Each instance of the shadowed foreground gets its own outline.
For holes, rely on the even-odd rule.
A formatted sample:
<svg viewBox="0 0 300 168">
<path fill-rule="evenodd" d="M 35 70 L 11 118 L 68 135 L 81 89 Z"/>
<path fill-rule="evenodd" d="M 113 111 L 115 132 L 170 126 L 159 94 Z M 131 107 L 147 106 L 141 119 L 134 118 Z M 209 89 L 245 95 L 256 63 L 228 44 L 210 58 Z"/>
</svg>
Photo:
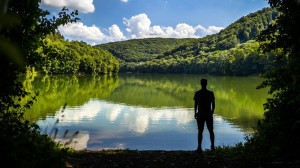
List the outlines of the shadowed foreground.
<svg viewBox="0 0 300 168">
<path fill-rule="evenodd" d="M 203 168 L 208 167 L 241 167 L 245 168 L 256 167 L 270 167 L 274 168 L 293 167 L 300 167 L 300 164 L 295 163 L 275 162 L 264 162 L 248 161 L 237 159 L 230 158 L 219 155 L 214 155 L 212 152 L 208 151 L 205 152 L 201 155 L 193 151 L 146 151 L 124 150 L 108 150 L 104 151 L 81 151 L 77 152 L 72 156 L 67 159 L 67 167 L 81 168 L 90 167 L 132 167 L 170 167 L 174 168 L 185 167 L 199 167 Z"/>
</svg>

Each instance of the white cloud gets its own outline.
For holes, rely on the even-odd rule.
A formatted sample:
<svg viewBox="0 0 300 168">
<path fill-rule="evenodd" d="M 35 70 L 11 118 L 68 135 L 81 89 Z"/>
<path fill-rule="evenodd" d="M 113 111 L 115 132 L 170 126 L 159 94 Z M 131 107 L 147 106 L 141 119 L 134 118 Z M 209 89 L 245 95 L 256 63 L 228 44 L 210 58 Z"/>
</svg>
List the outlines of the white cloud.
<svg viewBox="0 0 300 168">
<path fill-rule="evenodd" d="M 106 41 L 110 42 L 115 41 L 125 40 L 126 38 L 123 34 L 123 33 L 120 29 L 115 23 L 114 25 L 112 25 L 109 29 L 109 36 L 106 37 Z"/>
<path fill-rule="evenodd" d="M 102 41 L 105 39 L 105 35 L 103 34 L 99 28 L 94 25 L 90 27 L 87 26 L 80 22 L 76 22 L 78 23 L 69 23 L 64 26 L 60 26 L 58 29 L 62 35 L 69 37 L 72 40 L 77 40 L 82 41 L 80 40 L 91 42 L 95 42 Z"/>
<path fill-rule="evenodd" d="M 209 26 L 207 29 L 200 25 L 199 26 L 198 24 L 197 29 L 200 33 L 200 35 L 204 36 L 220 32 L 223 28 L 224 29 L 223 27 Z"/>
<path fill-rule="evenodd" d="M 64 35 L 67 39 L 71 40 L 84 41 L 92 45 L 94 45 L 106 42 L 111 42 L 120 41 L 128 39 L 161 37 L 164 38 L 199 38 L 208 35 L 212 34 L 217 33 L 223 29 L 223 27 L 210 26 L 206 28 L 200 25 L 194 26 L 189 25 L 185 23 L 181 23 L 177 24 L 175 28 L 171 27 L 172 26 L 165 27 L 157 25 L 151 26 L 151 21 L 145 13 L 133 16 L 129 19 L 123 18 L 123 23 L 127 26 L 126 30 L 128 34 L 128 38 L 125 37 L 123 33 L 120 29 L 118 25 L 114 24 L 110 28 L 101 29 L 95 25 L 89 26 L 91 27 L 85 25 L 81 22 L 73 23 L 69 23 L 64 26 L 60 26 L 58 29 L 62 35 Z"/>
<path fill-rule="evenodd" d="M 171 35 L 177 38 L 188 38 L 186 37 L 196 38 L 200 36 L 195 35 L 197 28 L 198 27 L 194 27 L 184 23 L 181 23 L 177 25 L 175 30 L 172 33 L 175 35 Z"/>
<path fill-rule="evenodd" d="M 150 28 L 151 22 L 149 18 L 148 18 L 146 14 L 138 14 L 140 15 L 133 16 L 129 19 L 123 18 L 124 21 L 123 22 L 125 25 L 129 27 L 130 28 L 126 28 L 127 32 L 130 34 L 131 38 L 145 38 L 149 36 L 150 32 Z"/>
<path fill-rule="evenodd" d="M 76 22 L 78 23 L 68 23 L 68 24 L 64 26 L 60 26 L 58 29 L 60 33 L 64 35 L 67 39 L 80 41 L 84 41 L 93 45 L 95 45 L 101 42 L 108 42 L 124 40 L 126 39 L 122 32 L 116 24 L 112 25 L 108 30 L 108 35 L 104 34 L 100 29 L 100 28 L 94 25 L 90 27 L 89 27 L 85 25 L 81 22 Z"/>
<path fill-rule="evenodd" d="M 121 0 L 121 2 L 127 3 L 129 1 L 127 0 Z"/>
<path fill-rule="evenodd" d="M 134 16 L 133 16 L 129 19 L 123 18 L 123 23 L 127 26 L 126 30 L 131 38 L 147 38 L 154 37 L 175 38 L 197 38 L 205 36 L 211 34 L 216 33 L 223 29 L 222 27 L 210 26 L 207 29 L 200 25 L 194 27 L 185 23 L 181 23 L 176 26 L 176 28 L 170 27 L 171 26 L 166 27 L 158 26 L 159 25 L 153 26 L 151 26 L 151 21 L 145 13 Z"/>
<path fill-rule="evenodd" d="M 75 10 L 75 9 L 81 12 L 86 13 L 90 13 L 94 12 L 95 8 L 94 3 L 93 5 L 93 0 L 42 0 L 40 6 L 41 4 L 41 7 L 47 8 L 62 9 L 64 6 L 68 8 L 68 9 Z"/>
</svg>

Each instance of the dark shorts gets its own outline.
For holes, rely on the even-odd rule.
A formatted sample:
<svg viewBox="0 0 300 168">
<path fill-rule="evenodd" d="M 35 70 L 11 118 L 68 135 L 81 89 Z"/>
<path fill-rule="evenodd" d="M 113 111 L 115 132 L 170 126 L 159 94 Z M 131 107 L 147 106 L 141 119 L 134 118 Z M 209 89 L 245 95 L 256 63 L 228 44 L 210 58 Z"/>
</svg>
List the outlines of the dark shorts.
<svg viewBox="0 0 300 168">
<path fill-rule="evenodd" d="M 205 121 L 208 129 L 209 130 L 213 130 L 213 116 L 211 115 L 207 115 L 209 116 L 202 117 L 198 117 L 197 120 L 198 130 L 202 132 L 204 128 L 204 125 Z"/>
</svg>

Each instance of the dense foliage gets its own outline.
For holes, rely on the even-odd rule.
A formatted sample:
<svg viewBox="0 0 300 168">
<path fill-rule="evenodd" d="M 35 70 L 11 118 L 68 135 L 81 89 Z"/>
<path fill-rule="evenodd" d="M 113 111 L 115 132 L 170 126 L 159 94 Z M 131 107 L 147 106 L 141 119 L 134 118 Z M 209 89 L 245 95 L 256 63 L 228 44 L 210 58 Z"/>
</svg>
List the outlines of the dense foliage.
<svg viewBox="0 0 300 168">
<path fill-rule="evenodd" d="M 294 167 L 293 163 L 299 167 L 300 156 L 299 154 L 300 148 L 300 90 L 300 34 L 297 25 L 300 25 L 300 5 L 299 1 L 293 0 L 269 0 L 269 4 L 274 8 L 280 12 L 280 14 L 275 22 L 272 24 L 257 37 L 260 42 L 260 48 L 265 52 L 276 51 L 281 50 L 283 53 L 276 58 L 274 66 L 267 72 L 263 76 L 265 80 L 258 88 L 269 88 L 269 93 L 271 96 L 264 105 L 265 112 L 264 114 L 264 118 L 258 122 L 256 134 L 255 132 L 253 136 L 246 138 L 247 142 L 244 144 L 239 144 L 234 147 L 219 148 L 216 152 L 227 155 L 252 161 L 257 160 L 261 162 L 267 161 L 271 161 L 276 164 L 288 161 L 293 164 L 283 167 Z"/>
<path fill-rule="evenodd" d="M 34 51 L 38 48 L 42 39 L 49 33 L 54 31 L 59 25 L 71 22 L 76 21 L 77 10 L 70 13 L 65 8 L 59 13 L 59 17 L 48 19 L 49 12 L 39 8 L 40 0 L 19 0 L 7 1 L 0 1 L 0 74 L 0 140 L 1 146 L 0 148 L 1 154 L 0 158 L 2 167 L 64 167 L 65 164 L 63 160 L 66 156 L 67 150 L 63 149 L 47 135 L 41 135 L 38 125 L 26 120 L 23 115 L 25 110 L 31 106 L 36 96 L 34 96 L 24 104 L 19 103 L 22 98 L 30 94 L 24 90 L 22 85 L 18 80 L 18 74 L 25 71 L 25 63 L 29 63 L 36 59 L 36 55 Z"/>
<path fill-rule="evenodd" d="M 275 20 L 279 13 L 269 8 L 265 8 L 241 18 L 227 27 L 228 28 L 222 29 L 220 33 L 204 37 L 205 38 L 196 39 L 180 46 L 176 48 L 169 52 L 164 53 L 164 57 L 165 56 L 173 55 L 172 56 L 178 55 L 185 58 L 198 55 L 202 52 L 212 52 L 218 50 L 226 50 L 230 49 L 234 47 L 238 44 L 245 42 L 252 39 L 256 36 L 269 25 Z"/>
<path fill-rule="evenodd" d="M 55 142 L 46 134 L 42 134 L 40 129 L 38 125 L 29 121 L 24 119 L 23 115 L 24 109 L 15 108 L 8 113 L 1 111 L 0 118 L 0 128 L 1 136 L 0 134 L 1 149 L 1 157 L 0 159 L 3 167 L 22 167 L 26 168 L 37 167 L 65 167 L 64 160 L 69 153 L 69 149 L 63 147 L 59 144 Z"/>
<path fill-rule="evenodd" d="M 19 49 L 26 59 L 23 60 L 29 63 L 33 63 L 37 55 L 34 51 L 39 47 L 42 39 L 51 32 L 53 32 L 59 27 L 57 26 L 63 25 L 69 22 L 75 22 L 79 19 L 75 16 L 78 15 L 78 11 L 68 12 L 68 9 L 64 8 L 58 13 L 58 17 L 49 17 L 50 12 L 39 8 L 39 4 L 41 0 L 35 0 L 31 1 L 27 0 L 21 1 L 22 0 L 6 1 L 7 5 L 4 1 L 0 4 L 4 6 L 0 9 L 4 9 L 6 13 L 4 20 L 5 26 L 1 27 L 0 34 L 4 37 L 6 41 L 17 44 L 17 48 Z"/>
<path fill-rule="evenodd" d="M 128 44 L 137 45 L 137 44 L 130 41 L 115 43 L 113 45 L 107 44 L 102 47 L 110 46 L 109 50 L 113 55 L 123 59 L 125 62 L 120 64 L 120 71 L 122 72 L 173 73 L 205 73 L 221 75 L 249 75 L 262 73 L 269 69 L 274 59 L 278 54 L 278 52 L 269 53 L 265 54 L 258 50 L 259 43 L 252 41 L 255 36 L 256 36 L 269 25 L 273 23 L 279 13 L 275 10 L 268 8 L 266 8 L 242 18 L 221 31 L 220 33 L 208 36 L 198 39 L 191 39 L 172 49 L 172 48 L 157 56 L 153 54 L 151 60 L 148 59 L 140 59 L 140 62 L 135 62 L 130 59 L 127 60 L 128 55 L 126 54 L 122 55 L 122 52 L 128 53 L 128 50 L 132 52 L 129 48 L 123 47 L 123 44 L 130 45 Z M 153 50 L 149 47 L 157 48 L 153 45 L 151 46 L 147 46 L 147 50 L 138 50 L 139 54 L 145 52 L 149 53 Z M 148 39 L 141 40 L 139 40 L 140 43 L 147 43 Z M 117 48 L 111 46 L 119 46 Z M 143 58 L 143 53 L 141 57 Z"/>
<path fill-rule="evenodd" d="M 277 54 L 276 52 L 272 52 L 264 54 L 258 50 L 259 43 L 252 40 L 245 43 L 235 45 L 235 47 L 228 50 L 218 50 L 211 52 L 205 53 L 204 51 L 202 54 L 195 57 L 191 56 L 186 58 L 183 58 L 179 56 L 175 56 L 175 59 L 171 56 L 160 59 L 156 59 L 142 63 L 138 64 L 128 64 L 122 67 L 122 71 L 138 72 L 149 73 L 155 72 L 156 73 L 193 73 L 221 75 L 232 75 L 243 76 L 247 75 L 263 73 L 273 65 L 273 60 L 276 58 Z"/>
<path fill-rule="evenodd" d="M 59 17 L 50 19 L 46 18 L 50 13 L 39 8 L 39 4 L 40 0 L 36 0 L 32 1 L 28 0 L 16 0 L 14 1 L 1 1 L 0 6 L 2 10 L 0 16 L 1 20 L 0 25 L 0 49 L 1 54 L 0 61 L 0 70 L 1 74 L 0 77 L 1 81 L 0 86 L 0 104 L 1 102 L 0 111 L 7 110 L 8 107 L 12 107 L 14 103 L 13 98 L 15 96 L 23 97 L 26 94 L 22 88 L 22 85 L 16 81 L 17 77 L 17 73 L 23 71 L 25 66 L 25 62 L 29 62 L 37 57 L 35 51 L 41 43 L 41 39 L 51 32 L 54 32 L 59 25 L 78 20 L 79 19 L 74 17 L 77 15 L 77 11 L 74 11 L 69 14 L 65 8 L 59 13 Z"/>
<path fill-rule="evenodd" d="M 119 64 L 117 60 L 108 51 L 97 48 L 94 48 L 87 44 L 83 42 L 74 41 L 70 42 L 65 40 L 59 33 L 55 33 L 47 36 L 42 42 L 42 44 L 36 51 L 38 56 L 35 62 L 32 66 L 36 67 L 36 69 L 48 74 L 48 73 L 55 74 L 73 73 L 74 74 L 78 72 L 91 73 L 103 74 L 110 73 L 117 73 L 119 69 Z"/>
<path fill-rule="evenodd" d="M 101 48 L 107 50 L 112 53 L 115 57 L 117 57 L 120 62 L 120 63 L 129 62 L 141 62 L 148 61 L 165 52 L 172 49 L 181 44 L 187 41 L 192 40 L 190 39 L 182 39 L 160 38 L 149 38 L 147 39 L 136 39 L 125 41 L 109 43 L 98 45 L 97 44 L 96 48 Z"/>
<path fill-rule="evenodd" d="M 276 60 L 276 65 L 264 75 L 265 80 L 260 87 L 270 87 L 270 93 L 273 97 L 269 99 L 265 105 L 265 118 L 259 122 L 257 132 L 252 139 L 249 140 L 249 145 L 253 151 L 263 157 L 292 160 L 300 160 L 299 150 L 300 151 L 300 98 L 300 33 L 297 26 L 300 25 L 300 2 L 296 0 L 268 0 L 271 7 L 275 8 L 281 13 L 276 22 L 268 27 L 258 38 L 262 43 L 261 48 L 266 52 L 282 49 L 286 55 L 284 55 Z"/>
</svg>

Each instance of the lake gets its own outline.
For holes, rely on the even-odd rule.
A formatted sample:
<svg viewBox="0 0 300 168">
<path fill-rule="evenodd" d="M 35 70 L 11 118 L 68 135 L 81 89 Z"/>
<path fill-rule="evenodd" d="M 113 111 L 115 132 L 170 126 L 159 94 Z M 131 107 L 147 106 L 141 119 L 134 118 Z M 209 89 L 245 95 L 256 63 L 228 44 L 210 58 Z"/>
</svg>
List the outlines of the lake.
<svg viewBox="0 0 300 168">
<path fill-rule="evenodd" d="M 215 145 L 233 145 L 239 142 L 245 142 L 244 138 L 245 134 L 251 134 L 258 120 L 263 117 L 263 104 L 268 96 L 266 89 L 257 90 L 256 86 L 262 82 L 262 78 L 254 77 L 241 77 L 169 74 L 119 74 L 114 76 L 72 75 L 63 75 L 27 77 L 23 82 L 26 90 L 31 92 L 39 91 L 39 96 L 30 111 L 26 112 L 25 117 L 39 124 L 43 132 L 54 136 L 53 128 L 57 128 L 56 142 L 66 143 L 74 132 L 80 131 L 74 138 L 70 145 L 77 150 L 84 149 L 92 150 L 111 149 L 166 150 L 195 150 L 197 146 L 197 125 L 194 118 L 193 101 L 193 93 L 200 88 L 200 80 L 203 76 L 208 79 L 208 89 L 213 90 L 216 98 L 216 107 L 214 117 Z M 203 137 L 203 148 L 210 148 L 210 143 L 208 131 L 205 126 Z M 68 134 L 64 136 L 66 129 Z"/>
</svg>

